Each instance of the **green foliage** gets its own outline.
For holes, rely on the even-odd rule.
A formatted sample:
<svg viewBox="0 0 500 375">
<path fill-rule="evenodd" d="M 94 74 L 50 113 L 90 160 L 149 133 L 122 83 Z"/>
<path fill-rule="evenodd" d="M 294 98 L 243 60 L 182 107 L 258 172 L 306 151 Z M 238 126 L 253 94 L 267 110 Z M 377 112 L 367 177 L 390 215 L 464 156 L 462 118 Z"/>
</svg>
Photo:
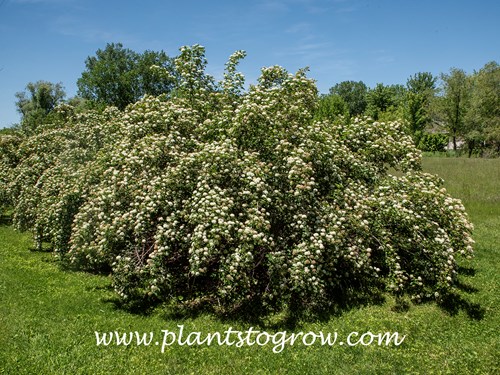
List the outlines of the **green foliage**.
<svg viewBox="0 0 500 375">
<path fill-rule="evenodd" d="M 481 70 L 469 77 L 471 88 L 470 106 L 465 116 L 465 137 L 470 154 L 476 149 L 480 149 L 489 146 L 500 155 L 500 66 L 495 62 L 489 62 Z"/>
<path fill-rule="evenodd" d="M 368 91 L 367 98 L 367 103 L 366 114 L 377 120 L 385 119 L 386 120 L 397 120 L 397 116 L 391 115 L 397 113 L 397 108 L 401 103 L 405 93 L 403 85 L 396 85 L 386 86 L 380 83 L 378 83 L 375 88 Z"/>
<path fill-rule="evenodd" d="M 39 81 L 35 83 L 28 83 L 24 92 L 19 92 L 15 95 L 17 99 L 16 104 L 18 111 L 22 116 L 21 125 L 21 130 L 27 133 L 31 133 L 37 130 L 38 127 L 45 122 L 50 122 L 50 113 L 64 100 L 65 93 L 61 83 L 56 84 L 44 81 Z"/>
<path fill-rule="evenodd" d="M 170 93 L 175 84 L 175 76 L 173 72 L 172 61 L 164 52 L 145 51 L 142 55 L 124 47 L 121 43 L 111 43 L 103 50 L 97 50 L 96 55 L 88 57 L 85 63 L 86 69 L 78 80 L 77 84 L 80 96 L 98 104 L 103 104 L 123 109 L 129 104 L 135 102 L 145 95 L 157 95 Z M 159 74 L 157 69 L 151 67 L 161 67 L 171 74 Z"/>
<path fill-rule="evenodd" d="M 406 94 L 404 104 L 404 118 L 407 122 L 410 134 L 412 134 L 416 144 L 420 144 L 420 137 L 431 123 L 432 118 L 431 113 L 431 106 L 436 90 L 436 82 L 437 78 L 432 76 L 432 74 L 427 72 L 419 72 L 407 80 L 406 87 Z"/>
<path fill-rule="evenodd" d="M 319 100 L 318 107 L 315 113 L 315 120 L 324 120 L 335 121 L 349 116 L 349 111 L 347 105 L 340 95 L 332 94 L 320 96 Z"/>
<path fill-rule="evenodd" d="M 0 136 L 5 135 L 14 135 L 18 134 L 18 126 L 14 126 L 10 127 L 2 128 L 0 130 Z"/>
<path fill-rule="evenodd" d="M 464 71 L 457 69 L 451 69 L 449 74 L 442 74 L 442 95 L 436 99 L 436 110 L 439 120 L 443 122 L 447 130 L 453 138 L 454 147 L 456 151 L 456 139 L 459 138 L 465 142 L 465 148 L 470 156 L 475 153 L 489 155 L 500 154 L 499 124 L 500 120 L 500 68 L 496 62 L 490 62 L 477 72 L 468 76 Z"/>
<path fill-rule="evenodd" d="M 349 115 L 352 117 L 360 116 L 365 112 L 367 105 L 367 99 L 368 87 L 361 81 L 357 82 L 353 81 L 343 81 L 330 88 L 330 94 L 339 95 L 344 101 L 348 105 Z"/>
<path fill-rule="evenodd" d="M 104 148 L 112 146 L 111 134 L 119 127 L 112 128 L 108 126 L 110 118 L 117 109 L 110 108 L 102 113 L 91 111 L 78 114 L 70 105 L 60 105 L 50 114 L 55 121 L 40 125 L 36 133 L 21 139 L 16 149 L 17 162 L 5 169 L 10 177 L 6 187 L 6 194 L 14 205 L 14 220 L 18 228 L 24 230 L 31 229 L 37 239 L 37 247 L 41 248 L 44 241 L 49 237 L 56 247 L 59 243 L 67 244 L 72 217 L 77 206 L 74 205 L 76 197 L 88 188 L 94 173 L 99 173 L 99 165 L 89 165 L 89 171 L 85 170 L 87 163 L 93 160 L 98 152 L 104 152 Z"/>
<path fill-rule="evenodd" d="M 410 92 L 415 94 L 419 94 L 432 95 L 436 89 L 437 76 L 436 78 L 429 72 L 420 72 L 416 74 L 409 77 L 406 84 L 406 89 Z"/>
<path fill-rule="evenodd" d="M 448 144 L 448 136 L 444 134 L 434 133 L 426 133 L 418 136 L 419 140 L 418 148 L 423 151 L 428 152 L 441 152 L 445 151 Z"/>
<path fill-rule="evenodd" d="M 446 129 L 452 137 L 455 152 L 457 148 L 456 142 L 457 136 L 462 136 L 465 132 L 465 117 L 469 106 L 470 94 L 470 86 L 465 72 L 462 69 L 452 68 L 449 74 L 441 74 L 442 87 L 441 88 L 442 96 L 439 97 L 437 103 L 442 114 Z"/>
<path fill-rule="evenodd" d="M 3 213 L 3 209 L 10 206 L 13 202 L 10 192 L 10 183 L 14 177 L 13 173 L 15 168 L 19 162 L 20 156 L 19 151 L 19 147 L 23 140 L 22 135 L 14 131 L 0 133 L 0 212 L 1 216 Z"/>
<path fill-rule="evenodd" d="M 438 178 L 420 172 L 420 154 L 400 123 L 358 119 L 340 124 L 327 119 L 313 120 L 317 110 L 317 89 L 302 69 L 293 75 L 278 66 L 263 69 L 257 84 L 244 93 L 242 76 L 236 72 L 236 64 L 245 55 L 239 51 L 228 60 L 224 82 L 217 83 L 204 72 L 206 64 L 203 46 L 183 47 L 175 63 L 180 83 L 172 98 L 148 96 L 121 111 L 111 108 L 102 113 L 65 114 L 66 122 L 55 123 L 22 142 L 11 191 L 15 204 L 14 221 L 18 227 L 33 230 L 39 249 L 46 240 L 62 259 L 80 268 L 112 270 L 115 289 L 125 302 L 182 300 L 194 304 L 208 302 L 224 312 L 259 306 L 262 310 L 323 310 L 365 290 L 388 290 L 399 296 L 407 294 L 416 300 L 438 299 L 453 293 L 457 286 L 457 258 L 472 256 L 471 227 L 460 201 L 449 197 Z M 387 173 L 390 167 L 403 173 L 399 178 Z"/>
</svg>

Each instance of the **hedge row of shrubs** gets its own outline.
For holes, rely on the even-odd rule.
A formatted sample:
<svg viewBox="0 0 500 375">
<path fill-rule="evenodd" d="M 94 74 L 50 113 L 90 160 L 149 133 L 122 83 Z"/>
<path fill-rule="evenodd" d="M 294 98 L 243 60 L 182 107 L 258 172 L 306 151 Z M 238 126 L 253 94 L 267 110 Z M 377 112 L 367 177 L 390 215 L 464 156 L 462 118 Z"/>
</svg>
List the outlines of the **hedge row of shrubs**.
<svg viewBox="0 0 500 375">
<path fill-rule="evenodd" d="M 114 108 L 77 114 L 68 106 L 59 107 L 60 121 L 41 127 L 38 133 L 26 138 L 11 136 L 2 138 L 0 192 L 2 200 L 14 205 L 14 222 L 18 228 L 32 231 L 39 247 L 48 242 L 61 260 L 81 269 L 110 271 L 117 293 L 124 302 L 181 300 L 195 304 L 205 302 L 225 312 L 257 305 L 267 311 L 286 309 L 324 309 L 366 289 L 386 290 L 418 300 L 435 299 L 453 291 L 457 284 L 457 258 L 472 256 L 471 226 L 461 202 L 449 196 L 437 177 L 420 172 L 420 154 L 399 123 L 374 122 L 368 118 L 339 123 L 315 117 L 318 94 L 314 83 L 302 70 L 293 75 L 278 66 L 263 69 L 257 84 L 245 91 L 243 78 L 235 67 L 244 54 L 239 51 L 228 60 L 224 82 L 217 83 L 204 73 L 206 63 L 202 46 L 184 47 L 176 62 L 183 82 L 171 97 L 147 97 L 121 111 Z M 389 167 L 400 171 L 400 177 L 389 174 Z"/>
</svg>

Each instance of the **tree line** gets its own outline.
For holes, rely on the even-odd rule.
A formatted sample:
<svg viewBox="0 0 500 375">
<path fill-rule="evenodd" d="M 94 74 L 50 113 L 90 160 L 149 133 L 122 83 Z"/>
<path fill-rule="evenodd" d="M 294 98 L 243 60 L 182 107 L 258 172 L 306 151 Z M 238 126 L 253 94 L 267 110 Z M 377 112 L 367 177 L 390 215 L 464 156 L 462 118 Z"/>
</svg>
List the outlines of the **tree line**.
<svg viewBox="0 0 500 375">
<path fill-rule="evenodd" d="M 367 116 L 377 121 L 403 120 L 407 131 L 413 138 L 417 146 L 424 151 L 444 151 L 449 142 L 455 152 L 467 152 L 470 158 L 473 154 L 488 156 L 500 154 L 500 68 L 497 62 L 493 61 L 486 64 L 478 71 L 468 74 L 461 69 L 451 68 L 449 72 L 435 76 L 428 72 L 419 72 L 409 77 L 406 84 L 385 85 L 381 82 L 371 89 L 362 81 L 343 81 L 331 87 L 328 94 L 318 96 L 316 119 L 326 118 L 336 120 Z M 78 111 L 114 106 L 121 110 L 145 95 L 174 95 L 180 84 L 179 73 L 175 65 L 175 59 L 168 56 L 165 52 L 147 51 L 139 53 L 123 47 L 120 43 L 110 43 L 85 60 L 85 68 L 77 82 L 78 91 L 77 96 L 67 99 L 62 84 L 43 81 L 27 84 L 25 91 L 16 94 L 16 106 L 22 117 L 18 129 L 27 134 L 34 133 L 40 124 L 49 123 L 56 120 L 57 114 L 54 110 L 60 103 L 67 103 Z"/>
<path fill-rule="evenodd" d="M 369 88 L 361 81 L 344 81 L 333 86 L 328 94 L 320 97 L 319 116 L 344 117 L 368 116 L 379 121 L 402 119 L 418 147 L 425 151 L 443 151 L 450 140 L 454 151 L 460 150 L 468 152 L 469 157 L 473 154 L 490 155 L 500 153 L 500 68 L 497 62 L 488 63 L 478 71 L 468 74 L 461 69 L 451 68 L 449 72 L 434 76 L 428 72 L 420 72 L 409 77 L 405 85 L 386 85 L 379 83 L 373 88 Z"/>
</svg>

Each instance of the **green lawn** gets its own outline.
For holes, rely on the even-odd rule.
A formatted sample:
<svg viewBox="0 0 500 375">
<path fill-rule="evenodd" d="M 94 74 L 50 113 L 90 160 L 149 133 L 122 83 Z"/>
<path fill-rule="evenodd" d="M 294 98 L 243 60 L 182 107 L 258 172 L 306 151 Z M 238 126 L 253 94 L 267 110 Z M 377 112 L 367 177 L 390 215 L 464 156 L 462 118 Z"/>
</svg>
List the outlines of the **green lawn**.
<svg viewBox="0 0 500 375">
<path fill-rule="evenodd" d="M 159 309 L 150 316 L 134 315 L 116 308 L 108 277 L 61 270 L 50 253 L 33 252 L 30 235 L 17 233 L 3 220 L 0 226 L 0 373 L 5 374 L 337 374 L 500 374 L 500 295 L 499 291 L 500 279 L 500 159 L 493 160 L 442 158 L 425 158 L 423 168 L 444 178 L 448 189 L 454 196 L 462 199 L 475 226 L 476 256 L 473 262 L 475 275 L 463 275 L 463 281 L 477 291 L 467 296 L 472 303 L 480 303 L 485 312 L 483 320 L 471 319 L 463 309 L 452 315 L 434 304 L 412 305 L 408 311 L 396 312 L 391 298 L 383 304 L 357 308 L 323 322 L 305 323 L 296 327 L 294 331 L 337 332 L 342 338 L 351 332 L 396 332 L 407 337 L 401 346 L 319 346 L 289 345 L 279 354 L 272 353 L 273 345 L 244 347 L 224 346 L 189 346 L 171 345 L 161 354 L 161 345 L 97 346 L 94 331 L 153 332 L 161 344 L 162 330 L 176 330 L 178 324 L 183 324 L 185 332 L 200 331 L 204 333 L 223 332 L 229 328 L 244 331 L 251 327 L 273 333 L 276 328 L 239 321 L 226 322 L 209 315 L 179 318 Z M 279 331 L 288 329 L 280 326 Z"/>
</svg>

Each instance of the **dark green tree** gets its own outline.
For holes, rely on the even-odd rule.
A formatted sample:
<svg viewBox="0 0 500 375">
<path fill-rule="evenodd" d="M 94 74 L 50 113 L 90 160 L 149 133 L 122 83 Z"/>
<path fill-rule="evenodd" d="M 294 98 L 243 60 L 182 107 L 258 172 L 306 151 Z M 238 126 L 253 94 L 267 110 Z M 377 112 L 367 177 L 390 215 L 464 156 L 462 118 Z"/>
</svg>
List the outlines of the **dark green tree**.
<svg viewBox="0 0 500 375">
<path fill-rule="evenodd" d="M 81 97 L 98 104 L 111 105 L 123 109 L 129 104 L 135 102 L 146 94 L 153 95 L 167 94 L 173 89 L 175 82 L 174 74 L 170 75 L 160 74 L 158 69 L 153 69 L 154 65 L 162 68 L 161 72 L 169 71 L 173 72 L 173 61 L 163 52 L 145 51 L 142 55 L 124 47 L 119 43 L 111 43 L 103 50 L 97 50 L 96 55 L 88 57 L 85 62 L 86 68 L 77 82 L 78 92 Z"/>
<path fill-rule="evenodd" d="M 498 154 L 500 151 L 500 67 L 497 62 L 493 62 L 488 63 L 480 70 L 469 77 L 470 85 L 470 106 L 465 116 L 465 138 L 470 157 L 475 149 L 482 148 L 489 146 Z"/>
<path fill-rule="evenodd" d="M 387 119 L 395 120 L 397 118 L 392 118 L 394 113 L 396 113 L 404 95 L 404 87 L 401 85 L 383 85 L 382 83 L 378 83 L 373 89 L 369 90 L 367 97 L 367 106 L 366 113 L 374 119 L 376 120 Z"/>
<path fill-rule="evenodd" d="M 156 96 L 170 93 L 174 88 L 177 82 L 177 76 L 175 72 L 174 64 L 173 60 L 163 51 L 152 51 L 148 50 L 139 55 L 135 70 L 137 75 L 138 88 L 135 96 L 139 98 L 146 94 Z M 155 69 L 152 67 L 158 67 L 163 69 Z"/>
<path fill-rule="evenodd" d="M 428 72 L 420 72 L 408 78 L 406 85 L 406 92 L 404 104 L 404 117 L 407 122 L 409 131 L 418 146 L 425 130 L 430 124 L 432 119 L 431 112 L 431 104 L 436 92 L 436 84 L 437 78 Z"/>
<path fill-rule="evenodd" d="M 77 81 L 78 91 L 79 95 L 83 98 L 108 105 L 113 105 L 119 108 L 124 108 L 127 104 L 132 103 L 135 99 L 133 76 L 133 70 L 137 62 L 138 56 L 133 50 L 123 48 L 122 44 L 116 44 L 112 43 L 107 45 L 104 50 L 98 49 L 95 56 L 89 57 L 85 61 L 86 69 Z"/>
<path fill-rule="evenodd" d="M 435 77 L 429 72 L 419 72 L 414 75 L 410 76 L 407 81 L 406 86 L 407 90 L 412 93 L 419 94 L 423 93 L 432 94 L 435 92 L 436 88 L 437 77 Z"/>
<path fill-rule="evenodd" d="M 367 106 L 367 99 L 368 87 L 361 81 L 356 82 L 354 81 L 343 81 L 330 88 L 330 94 L 335 94 L 340 96 L 344 101 L 347 104 L 350 116 L 354 117 L 363 114 Z"/>
<path fill-rule="evenodd" d="M 340 96 L 336 94 L 327 94 L 329 95 L 324 95 L 319 98 L 318 105 L 317 109 L 315 113 L 315 118 L 321 120 L 326 119 L 334 121 L 341 117 L 349 117 L 349 111 L 347 103 Z"/>
<path fill-rule="evenodd" d="M 452 68 L 449 73 L 442 73 L 440 77 L 441 79 L 441 96 L 438 102 L 438 107 L 443 119 L 445 127 L 451 136 L 453 141 L 453 148 L 456 152 L 457 146 L 457 137 L 465 135 L 465 118 L 470 102 L 470 82 L 465 72 L 462 69 Z"/>
<path fill-rule="evenodd" d="M 66 94 L 61 83 L 53 83 L 45 81 L 38 81 L 34 83 L 31 82 L 27 84 L 25 91 L 16 93 L 15 95 L 17 99 L 16 104 L 15 102 L 18 111 L 21 115 L 21 130 L 28 134 L 35 131 L 38 126 L 47 121 L 47 118 L 57 105 L 62 103 Z"/>
</svg>

